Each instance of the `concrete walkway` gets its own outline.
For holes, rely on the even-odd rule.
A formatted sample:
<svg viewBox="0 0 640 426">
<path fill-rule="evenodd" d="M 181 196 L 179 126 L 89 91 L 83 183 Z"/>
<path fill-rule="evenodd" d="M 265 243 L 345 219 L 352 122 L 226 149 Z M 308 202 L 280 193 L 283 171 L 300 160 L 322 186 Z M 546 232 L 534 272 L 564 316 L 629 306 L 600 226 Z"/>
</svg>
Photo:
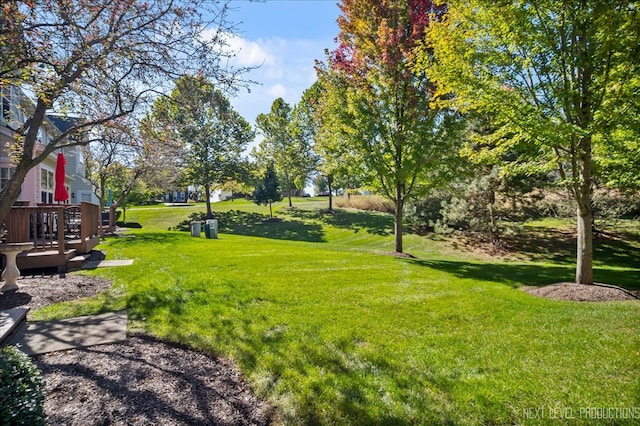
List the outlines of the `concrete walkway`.
<svg viewBox="0 0 640 426">
<path fill-rule="evenodd" d="M 94 269 L 104 267 L 109 267 L 126 266 L 134 264 L 134 259 L 122 259 L 120 260 L 107 260 L 87 261 L 82 264 L 82 269 Z"/>
<path fill-rule="evenodd" d="M 0 311 L 0 345 L 4 346 L 5 342 L 10 342 L 15 336 L 26 324 L 26 318 L 29 308 L 23 307 L 18 307 Z"/>
<path fill-rule="evenodd" d="M 26 328 L 16 334 L 12 342 L 23 352 L 30 355 L 64 350 L 118 342 L 126 340 L 127 312 L 117 312 L 98 315 L 80 317 L 48 322 L 28 322 Z"/>
</svg>

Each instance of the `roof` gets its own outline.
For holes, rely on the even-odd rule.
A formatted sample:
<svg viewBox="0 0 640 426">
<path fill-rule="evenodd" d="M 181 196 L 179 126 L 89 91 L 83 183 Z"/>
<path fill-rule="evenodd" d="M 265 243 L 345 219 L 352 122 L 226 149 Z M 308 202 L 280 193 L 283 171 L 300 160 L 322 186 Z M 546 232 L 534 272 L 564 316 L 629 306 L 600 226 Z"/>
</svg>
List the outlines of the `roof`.
<svg viewBox="0 0 640 426">
<path fill-rule="evenodd" d="M 49 114 L 48 113 L 47 118 L 63 133 L 73 127 L 82 122 L 82 119 L 79 117 L 73 117 L 57 115 Z"/>
</svg>

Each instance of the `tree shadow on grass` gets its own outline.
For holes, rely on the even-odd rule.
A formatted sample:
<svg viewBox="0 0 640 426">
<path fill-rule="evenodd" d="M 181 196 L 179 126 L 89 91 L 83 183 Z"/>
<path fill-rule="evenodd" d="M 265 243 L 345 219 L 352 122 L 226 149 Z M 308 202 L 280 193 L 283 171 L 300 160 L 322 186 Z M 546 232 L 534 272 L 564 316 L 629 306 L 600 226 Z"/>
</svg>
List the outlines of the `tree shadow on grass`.
<svg viewBox="0 0 640 426">
<path fill-rule="evenodd" d="M 181 233 L 163 232 L 144 232 L 146 233 L 126 234 L 112 239 L 110 243 L 113 246 L 126 246 L 134 244 L 138 245 L 139 244 L 149 243 L 154 244 L 162 244 L 164 247 L 181 244 L 185 239 L 185 235 Z"/>
<path fill-rule="evenodd" d="M 302 337 L 291 334 L 287 324 L 270 324 L 267 317 L 231 314 L 227 311 L 237 309 L 244 302 L 230 298 L 220 298 L 211 320 L 215 325 L 215 342 L 218 347 L 232 346 L 236 349 L 234 356 L 244 370 L 261 373 L 262 393 L 278 396 L 283 386 L 290 386 L 286 377 L 297 376 L 306 377 L 310 370 L 320 369 L 324 372 L 306 383 L 298 384 L 302 388 L 332 393 L 335 397 L 333 408 L 336 414 L 325 413 L 326 404 L 316 392 L 297 392 L 294 418 L 284 417 L 285 422 L 305 424 L 329 424 L 335 417 L 354 424 L 409 425 L 415 422 L 392 413 L 381 413 L 371 410 L 371 406 L 381 405 L 377 397 L 380 385 L 370 377 L 370 370 L 384 370 L 386 376 L 393 377 L 395 367 L 388 363 L 384 355 L 372 355 L 373 359 L 365 359 L 357 354 L 358 339 L 343 338 L 326 340 L 312 337 L 314 332 Z M 182 337 L 178 340 L 188 339 L 194 346 L 206 348 L 211 346 L 211 339 L 198 334 L 185 336 L 183 324 L 174 321 L 170 326 L 174 335 Z M 452 413 L 443 413 L 449 420 L 442 424 L 454 424 Z M 253 298 L 249 303 L 261 302 Z M 292 348 L 292 338 L 295 342 Z"/>
<path fill-rule="evenodd" d="M 315 242 L 325 242 L 324 233 L 320 225 L 299 220 L 283 220 L 279 218 L 275 218 L 271 219 L 269 216 L 253 212 L 249 212 L 237 210 L 232 210 L 223 212 L 214 212 L 217 220 L 219 232 L 240 235 L 285 240 Z M 180 223 L 175 229 L 188 232 L 190 220 L 187 220 Z M 204 216 L 198 218 L 198 220 L 204 220 Z"/>
<path fill-rule="evenodd" d="M 371 400 L 377 393 L 378 385 L 366 373 L 369 367 L 362 367 L 362 363 L 373 363 L 371 369 L 383 369 L 388 372 L 394 368 L 383 356 L 374 356 L 374 361 L 357 358 L 358 339 L 347 336 L 327 341 L 318 337 L 319 333 L 310 333 L 302 337 L 291 331 L 288 323 L 273 324 L 269 316 L 252 314 L 259 311 L 260 304 L 272 302 L 251 291 L 245 292 L 232 281 L 221 287 L 213 303 L 210 293 L 203 288 L 175 286 L 149 289 L 134 295 L 129 300 L 129 316 L 133 319 L 152 318 L 163 312 L 171 312 L 163 318 L 166 332 L 178 341 L 187 341 L 194 347 L 208 350 L 234 347 L 234 357 L 245 371 L 256 372 L 261 371 L 262 376 L 261 385 L 263 393 L 277 396 L 281 387 L 288 382 L 281 377 L 295 375 L 305 377 L 308 373 L 307 368 L 320 368 L 327 373 L 315 377 L 313 381 L 302 385 L 308 388 L 326 389 L 334 392 L 337 397 L 335 409 L 339 414 L 336 418 L 348 419 L 354 424 L 388 424 L 407 425 L 413 423 L 393 414 L 374 415 L 369 407 L 379 402 Z M 327 424 L 333 417 L 321 411 L 325 408 L 315 392 L 305 392 L 297 398 L 295 409 L 295 423 L 308 424 Z M 207 317 L 199 320 L 205 326 L 213 328 L 206 333 L 193 333 L 193 327 L 185 327 L 184 319 L 193 308 L 197 310 L 199 306 L 206 306 Z M 295 357 L 304 357 L 299 362 Z"/>
<path fill-rule="evenodd" d="M 640 238 L 638 235 L 630 234 L 610 235 L 599 235 L 594 238 L 594 262 L 601 263 L 610 266 L 626 267 L 631 268 L 637 268 L 639 264 L 638 260 L 640 253 Z"/>
<path fill-rule="evenodd" d="M 477 263 L 461 261 L 427 260 L 404 260 L 413 264 L 446 272 L 460 278 L 496 282 L 515 288 L 523 286 L 542 286 L 560 282 L 574 282 L 575 267 L 570 265 L 548 265 L 513 263 Z M 628 290 L 640 290 L 640 270 L 616 270 L 601 268 L 594 268 L 594 281 L 620 286 Z"/>
<path fill-rule="evenodd" d="M 319 221 L 325 224 L 339 228 L 350 229 L 356 233 L 362 230 L 371 234 L 383 236 L 388 236 L 393 234 L 393 230 L 394 220 L 392 215 L 378 212 L 360 211 L 337 209 L 332 213 L 325 210 L 304 210 L 296 209 L 282 212 L 289 216 L 306 220 L 310 220 Z"/>
<path fill-rule="evenodd" d="M 545 229 L 528 229 L 524 232 L 504 237 L 503 242 L 512 250 L 516 251 L 518 258 L 540 262 L 571 263 L 576 263 L 576 238 L 575 233 L 566 231 Z M 638 264 L 638 257 L 640 245 L 640 236 L 629 233 L 616 235 L 612 234 L 599 234 L 594 237 L 593 244 L 594 249 L 593 256 L 595 265 L 603 265 L 615 267 L 636 268 Z"/>
</svg>

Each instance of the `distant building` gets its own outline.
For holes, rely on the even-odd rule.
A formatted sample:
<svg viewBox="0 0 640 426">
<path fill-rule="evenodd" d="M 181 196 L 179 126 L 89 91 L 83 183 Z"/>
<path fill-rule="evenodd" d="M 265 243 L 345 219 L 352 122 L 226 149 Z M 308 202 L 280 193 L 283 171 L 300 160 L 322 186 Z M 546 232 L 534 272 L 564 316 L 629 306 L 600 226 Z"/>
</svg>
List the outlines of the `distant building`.
<svg viewBox="0 0 640 426">
<path fill-rule="evenodd" d="M 199 186 L 189 186 L 186 191 L 180 190 L 174 190 L 164 194 L 163 201 L 168 204 L 179 203 L 186 203 L 190 200 L 195 202 L 204 201 L 204 190 Z M 225 201 L 233 197 L 233 192 L 217 189 L 219 190 L 212 190 L 210 196 L 210 201 L 213 202 Z"/>
<path fill-rule="evenodd" d="M 172 204 L 177 203 L 187 203 L 189 198 L 189 191 L 175 190 L 164 194 L 163 199 L 164 203 Z"/>
<path fill-rule="evenodd" d="M 63 150 L 66 161 L 66 174 L 71 177 L 69 192 L 70 196 L 70 203 L 91 202 L 99 205 L 99 200 L 94 191 L 93 185 L 86 177 L 86 160 L 83 151 L 80 146 L 74 146 Z M 78 122 L 77 118 L 49 115 L 48 117 L 62 133 L 67 130 Z"/>
</svg>

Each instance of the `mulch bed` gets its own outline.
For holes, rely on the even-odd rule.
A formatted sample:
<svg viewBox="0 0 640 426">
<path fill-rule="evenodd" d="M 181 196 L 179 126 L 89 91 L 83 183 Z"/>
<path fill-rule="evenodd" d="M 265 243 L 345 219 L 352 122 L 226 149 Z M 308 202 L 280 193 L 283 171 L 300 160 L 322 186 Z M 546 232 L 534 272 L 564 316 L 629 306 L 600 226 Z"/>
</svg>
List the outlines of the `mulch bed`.
<svg viewBox="0 0 640 426">
<path fill-rule="evenodd" d="M 66 278 L 61 278 L 57 275 L 49 275 L 43 274 L 27 276 L 20 279 L 17 282 L 19 289 L 14 292 L 0 295 L 0 310 L 8 309 L 19 306 L 28 306 L 33 310 L 59 302 L 76 300 L 80 298 L 94 295 L 110 288 L 114 284 L 110 281 L 99 277 L 67 274 Z"/>
<path fill-rule="evenodd" d="M 129 336 L 125 343 L 101 345 L 89 348 L 42 355 L 33 358 L 45 379 L 47 392 L 45 408 L 49 424 L 60 425 L 262 425 L 269 424 L 272 412 L 267 405 L 252 395 L 250 388 L 236 368 L 228 361 L 142 335 Z"/>
<path fill-rule="evenodd" d="M 615 286 L 604 284 L 597 284 L 588 285 L 569 282 L 563 282 L 540 287 L 526 287 L 522 289 L 526 292 L 541 297 L 558 300 L 597 302 L 629 300 L 637 300 L 640 295 L 630 291 Z"/>
</svg>

